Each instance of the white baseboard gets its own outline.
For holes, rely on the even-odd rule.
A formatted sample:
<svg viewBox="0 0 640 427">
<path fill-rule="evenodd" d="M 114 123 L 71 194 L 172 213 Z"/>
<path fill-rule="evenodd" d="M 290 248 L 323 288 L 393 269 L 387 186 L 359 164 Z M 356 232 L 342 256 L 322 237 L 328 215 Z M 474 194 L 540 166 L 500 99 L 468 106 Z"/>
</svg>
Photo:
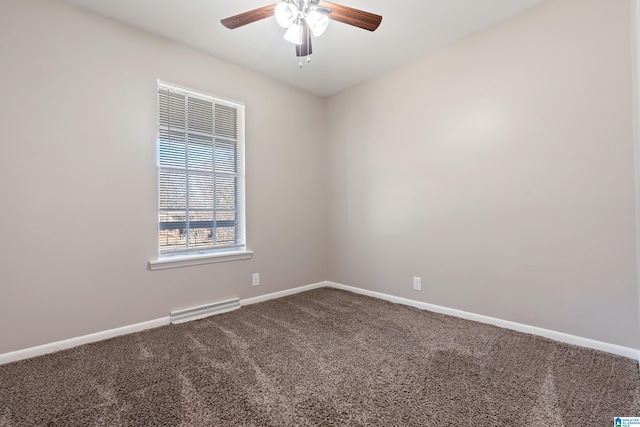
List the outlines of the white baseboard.
<svg viewBox="0 0 640 427">
<path fill-rule="evenodd" d="M 0 365 L 47 354 L 85 344 L 145 330 L 170 324 L 170 316 L 162 318 L 99 332 L 55 342 L 2 354 L 0 354 Z M 310 290 L 328 286 L 328 282 L 321 282 L 313 284 L 299 287 L 278 292 L 271 293 L 251 298 L 240 300 L 241 306 L 249 305 L 298 293 Z"/>
<path fill-rule="evenodd" d="M 165 317 L 157 319 L 117 328 L 68 339 L 38 346 L 2 354 L 0 354 L 0 365 L 29 358 L 43 355 L 85 344 L 112 338 L 117 336 L 124 335 L 170 324 L 170 317 Z"/>
<path fill-rule="evenodd" d="M 467 312 L 377 292 L 328 281 L 325 281 L 250 298 L 240 300 L 241 306 L 249 305 L 324 287 L 330 287 L 347 291 L 434 312 L 493 325 L 517 331 L 536 335 L 567 343 L 598 350 L 634 359 L 640 361 L 640 350 L 602 342 L 555 331 Z M 145 330 L 170 324 L 170 316 L 104 331 L 12 352 L 0 354 L 0 365 L 51 353 L 89 343 Z"/>
<path fill-rule="evenodd" d="M 636 360 L 640 360 L 640 350 L 594 340 L 551 330 L 477 314 L 431 304 L 372 291 L 332 282 L 327 282 L 326 286 L 373 297 L 421 309 L 488 324 L 490 324 L 504 328 L 526 333 L 540 336 L 566 343 L 606 352 L 622 356 Z"/>
<path fill-rule="evenodd" d="M 322 281 L 324 282 L 320 282 L 308 285 L 298 287 L 282 291 L 267 294 L 255 297 L 240 300 L 241 306 L 249 305 L 269 300 L 283 297 L 319 288 L 324 287 L 330 286 L 330 282 Z"/>
</svg>

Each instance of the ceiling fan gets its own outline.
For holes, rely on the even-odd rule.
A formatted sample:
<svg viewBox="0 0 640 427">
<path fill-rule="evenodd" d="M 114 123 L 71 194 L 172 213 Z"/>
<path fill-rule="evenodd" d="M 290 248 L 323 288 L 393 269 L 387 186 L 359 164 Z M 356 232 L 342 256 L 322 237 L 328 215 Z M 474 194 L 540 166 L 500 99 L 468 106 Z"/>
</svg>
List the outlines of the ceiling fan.
<svg viewBox="0 0 640 427">
<path fill-rule="evenodd" d="M 311 33 L 317 38 L 325 31 L 328 25 L 329 19 L 371 31 L 376 31 L 382 20 L 381 16 L 360 10 L 320 0 L 283 0 L 276 4 L 266 6 L 220 20 L 224 26 L 230 29 L 234 29 L 269 17 L 274 16 L 280 26 L 287 28 L 284 38 L 295 45 L 296 56 L 300 57 L 307 56 L 307 61 L 312 52 L 311 39 Z"/>
</svg>

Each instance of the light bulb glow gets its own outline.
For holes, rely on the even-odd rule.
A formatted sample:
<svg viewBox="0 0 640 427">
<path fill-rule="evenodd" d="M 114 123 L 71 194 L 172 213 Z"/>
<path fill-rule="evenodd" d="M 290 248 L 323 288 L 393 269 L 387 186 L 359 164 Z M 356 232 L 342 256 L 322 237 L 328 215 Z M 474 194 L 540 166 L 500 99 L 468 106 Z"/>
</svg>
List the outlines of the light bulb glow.
<svg viewBox="0 0 640 427">
<path fill-rule="evenodd" d="M 284 39 L 294 44 L 299 45 L 302 43 L 302 25 L 297 22 L 290 25 L 287 31 L 284 36 Z"/>
<path fill-rule="evenodd" d="M 306 16 L 306 20 L 314 36 L 318 37 L 324 33 L 327 27 L 329 22 L 329 18 L 325 15 L 318 12 L 312 9 Z"/>
<path fill-rule="evenodd" d="M 276 5 L 275 12 L 274 12 L 277 23 L 284 28 L 288 28 L 296 19 L 298 14 L 298 9 L 295 4 L 291 3 L 287 3 L 282 1 Z"/>
</svg>

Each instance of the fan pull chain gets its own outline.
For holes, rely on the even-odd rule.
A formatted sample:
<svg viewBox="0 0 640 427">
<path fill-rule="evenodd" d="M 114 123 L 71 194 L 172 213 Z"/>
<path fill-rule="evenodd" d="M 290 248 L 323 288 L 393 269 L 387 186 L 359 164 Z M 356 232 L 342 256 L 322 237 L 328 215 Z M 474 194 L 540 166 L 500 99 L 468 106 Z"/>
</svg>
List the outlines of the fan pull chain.
<svg viewBox="0 0 640 427">
<path fill-rule="evenodd" d="M 298 63 L 298 67 L 300 70 L 303 66 L 303 64 L 301 60 Z M 309 64 L 311 60 L 310 58 L 310 54 L 309 56 L 308 54 L 306 63 Z"/>
</svg>

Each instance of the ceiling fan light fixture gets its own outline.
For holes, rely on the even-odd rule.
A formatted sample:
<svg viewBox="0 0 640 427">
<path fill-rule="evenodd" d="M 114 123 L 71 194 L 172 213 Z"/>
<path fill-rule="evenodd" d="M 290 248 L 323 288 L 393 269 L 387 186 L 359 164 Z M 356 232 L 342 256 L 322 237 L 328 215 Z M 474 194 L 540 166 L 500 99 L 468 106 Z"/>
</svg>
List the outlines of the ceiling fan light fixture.
<svg viewBox="0 0 640 427">
<path fill-rule="evenodd" d="M 319 0 L 279 0 L 274 4 L 268 5 L 220 20 L 223 25 L 231 30 L 267 18 L 276 18 L 276 22 L 285 29 L 284 39 L 294 44 L 297 58 L 306 56 L 308 61 L 312 51 L 312 38 L 321 36 L 327 28 L 330 19 L 349 25 L 371 31 L 375 31 L 382 21 L 382 17 L 365 11 Z"/>
<path fill-rule="evenodd" d="M 324 33 L 329 23 L 329 19 L 328 16 L 320 13 L 315 10 L 311 10 L 306 16 L 306 20 L 314 36 L 318 37 Z"/>
<path fill-rule="evenodd" d="M 285 28 L 289 28 L 292 24 L 298 17 L 298 9 L 296 5 L 292 3 L 282 1 L 276 5 L 274 14 L 277 22 L 281 27 Z"/>
<path fill-rule="evenodd" d="M 284 39 L 296 45 L 300 45 L 302 42 L 302 32 L 303 28 L 299 20 L 295 20 L 297 21 L 290 25 L 284 36 Z"/>
</svg>

